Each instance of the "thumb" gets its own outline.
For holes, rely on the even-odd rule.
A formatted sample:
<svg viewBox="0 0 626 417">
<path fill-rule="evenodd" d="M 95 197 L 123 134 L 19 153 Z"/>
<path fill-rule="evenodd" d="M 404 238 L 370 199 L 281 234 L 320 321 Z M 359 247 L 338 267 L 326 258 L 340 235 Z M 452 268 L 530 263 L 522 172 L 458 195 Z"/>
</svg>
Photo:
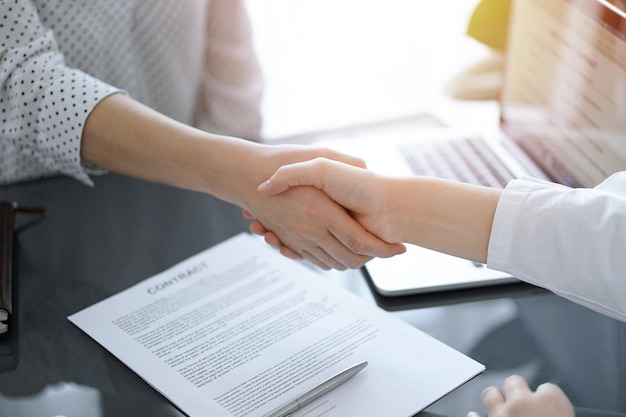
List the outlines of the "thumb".
<svg viewBox="0 0 626 417">
<path fill-rule="evenodd" d="M 257 187 L 258 191 L 268 195 L 274 195 L 282 193 L 292 187 L 303 186 L 313 186 L 317 188 L 322 189 L 319 181 L 322 181 L 323 172 L 317 168 L 321 162 L 319 158 L 314 160 L 296 163 L 280 167 L 270 178 Z"/>
<path fill-rule="evenodd" d="M 262 183 L 257 187 L 257 191 L 269 195 L 274 195 L 279 194 L 285 191 L 290 187 L 286 182 L 281 182 L 279 178 L 275 178 L 276 173 L 274 175 Z"/>
</svg>

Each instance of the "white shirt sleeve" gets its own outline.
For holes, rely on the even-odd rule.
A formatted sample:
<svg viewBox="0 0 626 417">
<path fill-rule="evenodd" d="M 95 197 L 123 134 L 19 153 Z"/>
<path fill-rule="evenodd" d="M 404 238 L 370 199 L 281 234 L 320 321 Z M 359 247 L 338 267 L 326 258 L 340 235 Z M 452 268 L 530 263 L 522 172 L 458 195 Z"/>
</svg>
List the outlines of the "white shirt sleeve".
<svg viewBox="0 0 626 417">
<path fill-rule="evenodd" d="M 0 1 L 0 184 L 5 184 L 59 174 L 71 176 L 87 184 L 93 184 L 88 176 L 89 170 L 80 162 L 80 141 L 85 120 L 99 101 L 117 89 L 80 71 L 67 67 L 52 32 L 41 24 L 36 8 L 28 0 Z"/>
<path fill-rule="evenodd" d="M 593 189 L 575 189 L 531 179 L 514 180 L 505 188 L 496 211 L 489 244 L 487 265 L 491 268 L 507 272 L 525 281 L 547 289 L 574 302 L 622 321 L 626 321 L 626 171 L 614 175 Z"/>
</svg>

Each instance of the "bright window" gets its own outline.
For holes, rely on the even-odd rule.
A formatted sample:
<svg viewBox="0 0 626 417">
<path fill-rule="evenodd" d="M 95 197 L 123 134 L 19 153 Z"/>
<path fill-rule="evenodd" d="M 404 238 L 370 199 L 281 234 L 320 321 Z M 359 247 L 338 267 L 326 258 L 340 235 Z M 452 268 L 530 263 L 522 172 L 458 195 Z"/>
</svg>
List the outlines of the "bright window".
<svg viewBox="0 0 626 417">
<path fill-rule="evenodd" d="M 439 95 L 446 82 L 465 67 L 479 59 L 486 52 L 484 47 L 465 35 L 466 25 L 476 1 L 460 0 L 247 0 L 253 25 L 257 49 L 266 77 L 266 92 L 264 104 L 265 135 L 270 138 L 316 130 L 405 116 L 421 112 Z"/>
</svg>

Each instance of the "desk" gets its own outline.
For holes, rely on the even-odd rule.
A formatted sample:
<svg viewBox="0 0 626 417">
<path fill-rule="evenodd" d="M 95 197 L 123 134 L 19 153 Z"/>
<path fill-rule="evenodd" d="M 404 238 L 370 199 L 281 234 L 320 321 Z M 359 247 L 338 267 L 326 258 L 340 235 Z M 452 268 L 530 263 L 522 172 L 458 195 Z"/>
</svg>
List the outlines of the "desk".
<svg viewBox="0 0 626 417">
<path fill-rule="evenodd" d="M 16 344 L 1 347 L 2 356 L 13 355 L 18 361 L 16 367 L 0 374 L 0 417 L 63 415 L 69 417 L 180 416 L 179 412 L 137 376 L 69 322 L 66 316 L 121 290 L 247 228 L 239 209 L 209 197 L 114 175 L 96 178 L 96 187 L 91 189 L 68 179 L 56 178 L 19 187 L 0 187 L 0 199 L 14 199 L 25 205 L 46 206 L 46 219 L 17 236 L 20 249 L 20 291 L 19 332 Z M 470 409 L 480 409 L 479 393 L 488 384 L 500 384 L 504 377 L 516 371 L 534 382 L 549 380 L 560 383 L 578 405 L 625 411 L 625 325 L 550 295 L 513 298 L 508 298 L 403 311 L 392 313 L 448 344 L 486 364 L 487 372 L 431 406 L 428 410 L 440 414 L 460 416 Z M 375 303 L 359 271 L 331 271 L 322 276 Z"/>
<path fill-rule="evenodd" d="M 240 209 L 203 194 L 145 182 L 113 174 L 94 178 L 95 188 L 86 187 L 72 179 L 59 177 L 12 186 L 0 186 L 0 201 L 18 201 L 22 206 L 43 206 L 46 210 L 44 220 L 18 234 L 17 245 L 20 252 L 18 331 L 17 339 L 0 345 L 0 355 L 9 365 L 16 359 L 17 367 L 8 366 L 6 372 L 0 373 L 0 417 L 37 416 L 162 416 L 179 415 L 161 396 L 65 318 L 70 315 L 225 239 L 247 229 L 249 222 L 242 217 Z M 51 401 L 61 408 L 55 409 Z"/>
<path fill-rule="evenodd" d="M 486 372 L 429 407 L 426 411 L 449 416 L 463 416 L 471 409 L 481 411 L 480 394 L 484 388 L 490 385 L 500 386 L 504 378 L 515 373 L 526 377 L 531 387 L 547 381 L 559 384 L 577 407 L 626 412 L 626 324 L 591 311 L 547 292 L 533 293 L 519 293 L 515 296 L 457 304 L 454 298 L 441 306 L 390 312 L 420 329 L 486 365 Z M 367 299 L 372 303 L 376 301 L 362 275 L 357 270 L 346 273 L 330 272 L 330 276 L 344 287 Z"/>
</svg>

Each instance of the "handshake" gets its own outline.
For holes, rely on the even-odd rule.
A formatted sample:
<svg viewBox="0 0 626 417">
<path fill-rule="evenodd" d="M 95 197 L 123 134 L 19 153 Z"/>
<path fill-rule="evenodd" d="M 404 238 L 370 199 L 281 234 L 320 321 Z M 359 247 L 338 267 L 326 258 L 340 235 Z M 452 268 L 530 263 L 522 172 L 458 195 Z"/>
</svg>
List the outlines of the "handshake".
<svg viewBox="0 0 626 417">
<path fill-rule="evenodd" d="M 324 155 L 282 165 L 256 188 L 259 209 L 244 208 L 243 215 L 252 220 L 250 229 L 253 233 L 264 236 L 267 243 L 291 259 L 307 259 L 322 268 L 343 270 L 358 268 L 374 257 L 391 257 L 406 251 L 405 243 L 410 243 L 480 262 L 485 262 L 490 230 L 501 190 L 426 177 L 388 177 L 367 170 L 362 160 L 327 150 L 317 150 Z"/>
<path fill-rule="evenodd" d="M 331 154 L 334 158 L 319 156 L 312 159 L 283 165 L 258 186 L 255 191 L 266 209 L 263 219 L 255 217 L 249 209 L 244 209 L 244 216 L 253 220 L 249 228 L 253 233 L 264 236 L 267 243 L 280 250 L 283 255 L 295 259 L 306 259 L 325 269 L 358 268 L 373 257 L 390 257 L 405 251 L 404 243 L 410 243 L 479 262 L 486 262 L 488 245 L 495 213 L 502 190 L 427 177 L 392 177 L 380 175 L 366 169 L 362 160 Z M 574 408 L 564 392 L 557 385 L 546 383 L 532 391 L 523 377 L 513 375 L 504 381 L 501 388 L 490 386 L 483 391 L 481 399 L 488 415 L 506 417 L 544 417 L 553 416 L 574 417 Z M 466 417 L 478 417 L 478 413 L 471 411 Z"/>
</svg>

